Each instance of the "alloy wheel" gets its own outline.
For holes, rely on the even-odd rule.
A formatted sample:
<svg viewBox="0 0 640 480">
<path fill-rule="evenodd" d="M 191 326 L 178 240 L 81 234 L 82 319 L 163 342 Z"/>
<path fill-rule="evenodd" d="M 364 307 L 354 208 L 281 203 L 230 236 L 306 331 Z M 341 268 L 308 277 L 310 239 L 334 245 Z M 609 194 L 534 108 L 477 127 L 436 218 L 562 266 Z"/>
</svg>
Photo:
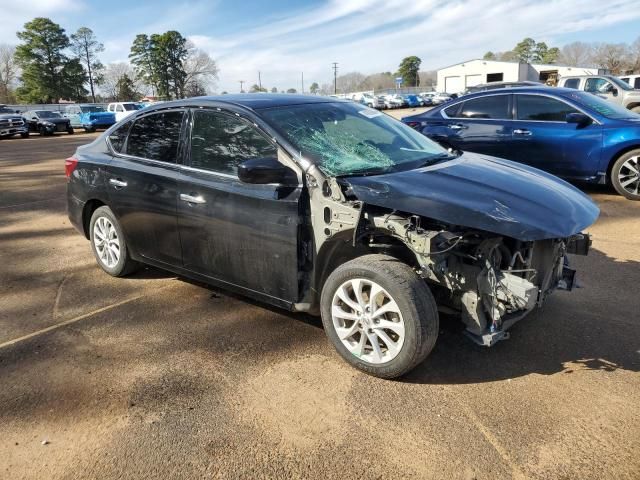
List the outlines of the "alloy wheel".
<svg viewBox="0 0 640 480">
<path fill-rule="evenodd" d="M 621 187 L 626 191 L 632 194 L 636 195 L 640 194 L 640 156 L 636 156 L 628 159 L 623 163 L 618 172 L 618 180 Z"/>
<path fill-rule="evenodd" d="M 388 292 L 378 284 L 370 280 L 361 278 L 355 278 L 347 281 L 338 288 L 333 296 L 331 313 L 333 325 L 337 335 L 344 346 L 355 356 L 362 360 L 372 364 L 379 364 L 391 361 L 400 353 L 405 339 L 405 324 L 399 307 L 396 302 Z"/>
<path fill-rule="evenodd" d="M 106 267 L 113 268 L 117 265 L 120 258 L 120 242 L 115 228 L 111 222 L 107 217 L 101 216 L 95 221 L 93 229 L 93 241 L 100 260 Z"/>
</svg>

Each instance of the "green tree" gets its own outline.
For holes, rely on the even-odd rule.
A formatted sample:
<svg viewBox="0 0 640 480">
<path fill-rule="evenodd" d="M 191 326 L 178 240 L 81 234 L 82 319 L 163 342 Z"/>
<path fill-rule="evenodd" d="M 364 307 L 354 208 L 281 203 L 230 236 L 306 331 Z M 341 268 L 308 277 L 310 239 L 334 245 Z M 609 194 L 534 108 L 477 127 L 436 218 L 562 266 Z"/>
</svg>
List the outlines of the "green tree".
<svg viewBox="0 0 640 480">
<path fill-rule="evenodd" d="M 123 101 L 134 101 L 138 99 L 141 95 L 137 90 L 134 80 L 130 78 L 127 74 L 123 74 L 121 78 L 117 81 L 116 86 L 116 100 Z"/>
<path fill-rule="evenodd" d="M 277 87 L 272 87 L 271 92 L 272 93 L 278 93 L 278 91 Z"/>
<path fill-rule="evenodd" d="M 78 59 L 70 59 L 64 66 L 61 72 L 62 84 L 61 97 L 65 99 L 73 100 L 77 102 L 81 102 L 86 101 L 87 90 L 83 86 L 87 83 L 87 75 L 82 65 Z"/>
<path fill-rule="evenodd" d="M 290 88 L 285 92 L 288 93 L 293 94 L 297 93 L 297 90 L 294 88 Z"/>
<path fill-rule="evenodd" d="M 536 47 L 536 41 L 529 37 L 524 39 L 515 46 L 514 51 L 519 61 L 525 63 L 530 63 L 534 59 Z"/>
<path fill-rule="evenodd" d="M 495 53 L 491 51 L 488 51 L 484 54 L 483 59 L 486 60 L 497 60 L 497 57 Z"/>
<path fill-rule="evenodd" d="M 69 46 L 69 39 L 61 27 L 47 18 L 39 17 L 25 24 L 24 31 L 17 32 L 17 36 L 23 43 L 16 47 L 15 58 L 22 70 L 22 85 L 18 90 L 18 95 L 22 100 L 32 103 L 40 102 L 57 103 L 64 93 L 62 70 L 69 61 L 64 52 Z"/>
<path fill-rule="evenodd" d="M 95 86 L 100 84 L 102 72 L 105 68 L 98 58 L 98 54 L 104 51 L 104 47 L 102 43 L 98 42 L 93 31 L 89 28 L 85 27 L 81 27 L 69 38 L 71 39 L 70 46 L 75 56 L 83 65 L 87 73 L 87 79 L 93 103 L 96 101 L 95 90 Z"/>
<path fill-rule="evenodd" d="M 263 92 L 267 92 L 267 89 L 256 84 L 255 84 L 253 85 L 252 85 L 249 91 L 251 92 L 249 93 Z"/>
<path fill-rule="evenodd" d="M 421 63 L 421 59 L 416 56 L 410 56 L 405 58 L 404 58 L 400 64 L 398 71 L 398 76 L 402 76 L 404 85 L 413 86 L 419 86 L 420 82 L 418 73 L 420 68 Z"/>
<path fill-rule="evenodd" d="M 154 64 L 151 51 L 151 42 L 149 36 L 145 34 L 138 34 L 135 38 L 130 50 L 129 58 L 135 70 L 137 79 L 141 82 L 151 87 L 152 91 L 152 95 L 156 95 L 156 81 Z"/>
<path fill-rule="evenodd" d="M 310 87 L 310 93 L 315 94 L 319 93 L 320 87 L 317 82 L 313 82 Z"/>
</svg>

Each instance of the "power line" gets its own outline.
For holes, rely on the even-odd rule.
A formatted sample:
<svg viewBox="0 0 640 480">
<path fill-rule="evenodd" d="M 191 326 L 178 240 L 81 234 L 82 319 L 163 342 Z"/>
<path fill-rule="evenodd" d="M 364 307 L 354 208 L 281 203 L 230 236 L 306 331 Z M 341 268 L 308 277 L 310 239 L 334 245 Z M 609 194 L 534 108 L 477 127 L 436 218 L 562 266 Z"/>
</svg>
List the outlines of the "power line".
<svg viewBox="0 0 640 480">
<path fill-rule="evenodd" d="M 241 80 L 239 81 L 240 85 L 240 93 L 243 93 L 243 84 L 246 82 L 243 80 Z"/>
</svg>

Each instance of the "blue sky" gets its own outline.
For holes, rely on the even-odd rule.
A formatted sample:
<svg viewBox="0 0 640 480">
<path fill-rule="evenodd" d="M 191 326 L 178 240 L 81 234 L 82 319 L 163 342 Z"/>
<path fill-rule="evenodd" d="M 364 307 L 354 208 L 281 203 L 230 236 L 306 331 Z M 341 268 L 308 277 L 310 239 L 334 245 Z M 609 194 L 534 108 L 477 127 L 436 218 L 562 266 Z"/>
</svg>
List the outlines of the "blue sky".
<svg viewBox="0 0 640 480">
<path fill-rule="evenodd" d="M 220 68 L 218 90 L 238 91 L 240 79 L 252 84 L 257 82 L 257 72 L 262 71 L 262 85 L 281 89 L 300 88 L 300 73 L 304 71 L 306 87 L 312 82 L 325 83 L 332 79 L 331 62 L 338 62 L 342 73 L 357 71 L 364 73 L 395 70 L 403 56 L 418 55 L 423 61 L 423 70 L 434 69 L 480 56 L 487 50 L 506 50 L 526 36 L 558 46 L 577 40 L 603 42 L 631 42 L 640 36 L 638 0 L 610 0 L 605 5 L 599 0 L 312 0 L 302 2 L 290 0 L 243 1 L 161 0 L 152 2 L 81 0 L 2 0 L 0 43 L 18 43 L 14 33 L 35 16 L 46 16 L 60 24 L 70 33 L 82 26 L 91 27 L 106 47 L 102 57 L 104 63 L 126 61 L 132 41 L 136 33 L 160 33 L 170 29 L 176 29 L 216 59 Z"/>
</svg>

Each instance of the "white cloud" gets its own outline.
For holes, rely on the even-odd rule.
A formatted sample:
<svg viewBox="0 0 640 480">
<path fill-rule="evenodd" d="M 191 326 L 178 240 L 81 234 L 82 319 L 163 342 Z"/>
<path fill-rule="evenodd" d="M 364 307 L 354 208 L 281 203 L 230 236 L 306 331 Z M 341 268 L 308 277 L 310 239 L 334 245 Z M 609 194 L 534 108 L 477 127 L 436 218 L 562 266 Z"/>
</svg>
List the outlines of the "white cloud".
<svg viewBox="0 0 640 480">
<path fill-rule="evenodd" d="M 22 29 L 25 23 L 37 17 L 50 17 L 54 15 L 57 17 L 56 22 L 61 23 L 59 18 L 75 14 L 85 9 L 85 3 L 81 0 L 33 0 L 29 1 L 9 0 L 3 0 L 0 8 L 1 12 L 0 19 L 0 43 L 16 44 L 18 41 L 16 37 L 16 32 Z"/>
</svg>

